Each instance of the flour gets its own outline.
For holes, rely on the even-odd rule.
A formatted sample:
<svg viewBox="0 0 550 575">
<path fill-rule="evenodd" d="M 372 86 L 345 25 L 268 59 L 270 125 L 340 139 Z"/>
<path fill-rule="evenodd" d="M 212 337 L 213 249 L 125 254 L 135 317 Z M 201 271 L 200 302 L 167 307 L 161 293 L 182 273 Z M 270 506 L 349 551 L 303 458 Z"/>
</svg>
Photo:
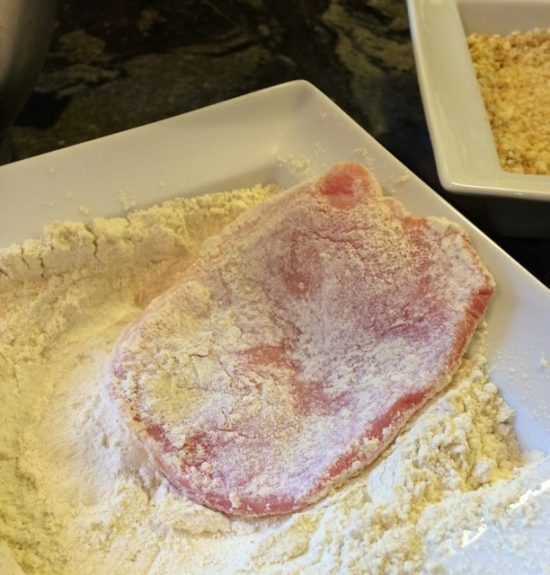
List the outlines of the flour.
<svg viewBox="0 0 550 575">
<path fill-rule="evenodd" d="M 43 239 L 27 241 L 0 253 L 0 390 L 0 573 L 19 573 L 16 561 L 25 574 L 90 574 L 321 573 L 441 573 L 446 561 L 463 555 L 465 545 L 487 526 L 503 527 L 515 513 L 521 524 L 536 524 L 541 515 L 528 490 L 541 489 L 547 462 L 542 456 L 524 456 L 519 452 L 513 431 L 513 413 L 487 378 L 483 354 L 477 353 L 466 359 L 447 391 L 430 403 L 373 467 L 306 510 L 284 517 L 259 520 L 235 520 L 186 500 L 152 469 L 145 454 L 121 421 L 103 383 L 105 365 L 116 339 L 156 295 L 165 289 L 184 270 L 204 240 L 250 206 L 274 193 L 273 188 L 257 188 L 193 199 L 179 199 L 121 218 L 95 220 L 92 224 L 58 223 L 48 228 Z"/>
</svg>

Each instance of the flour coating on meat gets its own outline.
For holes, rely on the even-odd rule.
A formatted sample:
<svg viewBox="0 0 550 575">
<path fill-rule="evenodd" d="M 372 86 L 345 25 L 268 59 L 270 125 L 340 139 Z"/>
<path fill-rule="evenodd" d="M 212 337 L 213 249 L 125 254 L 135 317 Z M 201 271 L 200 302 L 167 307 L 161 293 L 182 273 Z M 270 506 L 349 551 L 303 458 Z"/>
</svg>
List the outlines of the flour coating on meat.
<svg viewBox="0 0 550 575">
<path fill-rule="evenodd" d="M 154 460 L 171 481 L 188 496 L 217 510 L 252 516 L 289 512 L 307 505 L 370 463 L 416 410 L 449 381 L 487 305 L 494 284 L 462 230 L 444 219 L 413 217 L 396 200 L 385 198 L 372 174 L 358 164 L 340 164 L 319 179 L 280 194 L 243 215 L 209 241 L 177 285 L 154 301 L 117 344 L 109 373 L 115 396 L 119 397 L 130 422 Z"/>
</svg>

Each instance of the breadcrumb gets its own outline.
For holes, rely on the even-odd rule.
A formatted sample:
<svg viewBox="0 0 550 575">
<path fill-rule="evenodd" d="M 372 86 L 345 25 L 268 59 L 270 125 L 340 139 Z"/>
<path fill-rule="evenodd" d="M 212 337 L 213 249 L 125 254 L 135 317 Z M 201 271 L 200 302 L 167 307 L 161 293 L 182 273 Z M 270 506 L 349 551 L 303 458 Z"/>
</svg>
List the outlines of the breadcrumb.
<svg viewBox="0 0 550 575">
<path fill-rule="evenodd" d="M 515 32 L 507 36 L 474 34 L 467 36 L 468 44 L 473 63 L 492 129 L 501 166 L 506 171 L 529 174 L 550 174 L 550 29 L 536 29 L 525 33 Z"/>
</svg>

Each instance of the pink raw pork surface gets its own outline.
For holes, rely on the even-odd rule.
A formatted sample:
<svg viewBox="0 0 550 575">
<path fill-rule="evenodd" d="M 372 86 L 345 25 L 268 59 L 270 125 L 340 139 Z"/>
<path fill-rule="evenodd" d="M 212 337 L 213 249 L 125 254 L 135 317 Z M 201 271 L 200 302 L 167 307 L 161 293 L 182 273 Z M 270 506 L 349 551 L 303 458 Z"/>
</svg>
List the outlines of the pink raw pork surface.
<svg viewBox="0 0 550 575">
<path fill-rule="evenodd" d="M 449 382 L 493 292 L 493 282 L 461 229 L 446 220 L 411 216 L 397 201 L 383 196 L 374 176 L 359 164 L 338 164 L 318 180 L 284 192 L 248 211 L 209 241 L 178 283 L 155 300 L 118 341 L 107 373 L 113 394 L 156 465 L 181 492 L 197 502 L 231 515 L 260 516 L 291 512 L 317 500 L 334 487 L 372 462 L 420 406 Z"/>
</svg>

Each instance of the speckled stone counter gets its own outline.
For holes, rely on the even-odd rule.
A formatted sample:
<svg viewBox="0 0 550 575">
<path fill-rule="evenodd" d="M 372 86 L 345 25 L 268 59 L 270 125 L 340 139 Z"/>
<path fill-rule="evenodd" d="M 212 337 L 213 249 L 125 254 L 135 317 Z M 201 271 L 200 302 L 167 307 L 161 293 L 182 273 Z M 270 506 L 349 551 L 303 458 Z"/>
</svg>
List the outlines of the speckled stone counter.
<svg viewBox="0 0 550 575">
<path fill-rule="evenodd" d="M 291 2 L 284 0 L 113 0 L 90 3 L 83 0 L 59 1 L 56 29 L 42 74 L 15 124 L 6 134 L 14 161 L 165 118 L 268 86 L 298 78 L 312 82 L 410 168 L 546 284 L 550 286 L 550 239 L 508 237 L 493 225 L 485 199 L 455 196 L 445 193 L 439 183 L 417 83 L 405 0 L 306 0 Z"/>
</svg>

